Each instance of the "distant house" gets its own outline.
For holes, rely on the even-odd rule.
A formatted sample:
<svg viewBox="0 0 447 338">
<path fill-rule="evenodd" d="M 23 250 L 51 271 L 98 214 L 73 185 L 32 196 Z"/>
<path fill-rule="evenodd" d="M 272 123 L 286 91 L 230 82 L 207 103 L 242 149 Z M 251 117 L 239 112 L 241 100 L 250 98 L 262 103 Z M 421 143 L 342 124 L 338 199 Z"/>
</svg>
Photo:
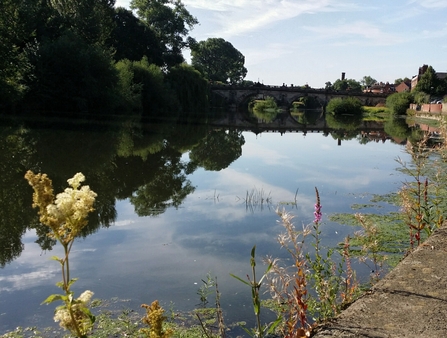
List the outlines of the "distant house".
<svg viewBox="0 0 447 338">
<path fill-rule="evenodd" d="M 395 92 L 395 88 L 394 85 L 387 83 L 380 82 L 370 86 L 365 89 L 364 90 L 365 93 L 393 93 Z"/>
<path fill-rule="evenodd" d="M 409 92 L 411 89 L 411 81 L 402 81 L 399 85 L 395 86 L 395 91 L 399 93 L 404 92 Z"/>
</svg>

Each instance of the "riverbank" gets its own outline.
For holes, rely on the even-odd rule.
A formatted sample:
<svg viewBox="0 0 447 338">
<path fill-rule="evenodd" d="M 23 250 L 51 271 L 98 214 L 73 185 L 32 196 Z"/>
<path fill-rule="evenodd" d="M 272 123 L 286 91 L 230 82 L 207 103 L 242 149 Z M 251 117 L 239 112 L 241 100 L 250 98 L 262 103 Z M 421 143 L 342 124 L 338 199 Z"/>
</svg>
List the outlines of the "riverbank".
<svg viewBox="0 0 447 338">
<path fill-rule="evenodd" d="M 355 302 L 332 321 L 319 327 L 313 338 L 348 337 L 372 337 L 377 338 L 388 337 L 392 338 L 409 337 L 447 337 L 447 225 L 439 229 L 424 243 L 408 256 L 382 280 L 375 285 L 368 293 Z"/>
</svg>

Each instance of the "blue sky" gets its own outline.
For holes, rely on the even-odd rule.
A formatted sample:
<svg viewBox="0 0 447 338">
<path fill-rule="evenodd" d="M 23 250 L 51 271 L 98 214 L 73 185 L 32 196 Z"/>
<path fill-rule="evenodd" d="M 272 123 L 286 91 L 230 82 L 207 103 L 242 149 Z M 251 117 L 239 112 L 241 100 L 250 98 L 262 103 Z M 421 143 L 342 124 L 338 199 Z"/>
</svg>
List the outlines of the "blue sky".
<svg viewBox="0 0 447 338">
<path fill-rule="evenodd" d="M 367 75 L 384 82 L 394 82 L 395 78 L 411 77 L 417 74 L 418 68 L 424 64 L 432 65 L 437 72 L 447 72 L 447 0 L 244 0 L 182 0 L 189 12 L 198 19 L 199 23 L 191 32 L 191 36 L 201 41 L 211 37 L 223 38 L 233 44 L 245 57 L 245 65 L 248 70 L 247 80 L 259 81 L 271 85 L 291 84 L 300 85 L 308 84 L 316 88 L 324 87 L 325 82 L 337 80 L 344 71 L 347 78 L 359 80 Z M 116 0 L 116 6 L 128 7 L 131 0 Z M 184 55 L 189 60 L 188 51 Z"/>
</svg>

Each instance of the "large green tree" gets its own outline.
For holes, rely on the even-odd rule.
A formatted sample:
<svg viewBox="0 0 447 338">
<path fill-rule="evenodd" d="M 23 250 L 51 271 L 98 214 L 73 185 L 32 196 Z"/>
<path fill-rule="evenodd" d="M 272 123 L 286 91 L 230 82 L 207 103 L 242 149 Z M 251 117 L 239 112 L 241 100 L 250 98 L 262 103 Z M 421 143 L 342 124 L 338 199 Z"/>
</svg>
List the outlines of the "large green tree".
<svg viewBox="0 0 447 338">
<path fill-rule="evenodd" d="M 426 71 L 421 77 L 418 82 L 415 89 L 416 91 L 423 92 L 432 96 L 442 96 L 447 93 L 447 84 L 445 80 L 440 80 L 437 76 L 435 71 L 432 66 L 429 66 Z"/>
<path fill-rule="evenodd" d="M 49 0 L 50 7 L 54 10 L 53 14 L 60 31 L 59 34 L 63 34 L 68 30 L 75 33 L 88 43 L 105 45 L 110 38 L 114 27 L 114 20 L 113 20 L 115 0 Z M 54 21 L 53 26 L 54 29 Z"/>
<path fill-rule="evenodd" d="M 10 0 L 2 0 L 0 8 L 0 107 L 17 102 L 26 90 L 24 79 L 31 68 L 27 55 L 27 50 L 34 39 L 35 31 L 34 20 L 39 0 L 32 1 Z"/>
<path fill-rule="evenodd" d="M 247 73 L 247 69 L 244 67 L 245 59 L 244 55 L 237 50 L 231 43 L 221 38 L 210 38 L 192 46 L 192 65 L 203 73 L 206 78 L 213 81 L 219 81 L 227 83 L 238 83 L 243 80 Z"/>
<path fill-rule="evenodd" d="M 334 90 L 343 91 L 347 91 L 347 90 L 356 92 L 360 92 L 362 87 L 360 83 L 360 82 L 357 81 L 353 79 L 344 79 L 342 80 L 338 79 L 333 83 L 332 87 Z"/>
<path fill-rule="evenodd" d="M 136 11 L 138 16 L 150 29 L 154 31 L 163 49 L 163 55 L 164 61 L 167 66 L 172 66 L 183 62 L 182 50 L 190 45 L 193 39 L 189 37 L 189 32 L 198 22 L 196 18 L 192 16 L 180 0 L 132 0 L 130 4 L 131 9 Z"/>
<path fill-rule="evenodd" d="M 109 52 L 97 45 L 91 45 L 73 32 L 68 31 L 55 40 L 44 42 L 36 53 L 34 63 L 34 76 L 29 82 L 30 90 L 27 96 L 28 100 L 26 103 L 29 109 L 64 112 L 80 112 L 107 111 L 113 107 L 116 95 L 116 88 L 118 80 L 116 71 L 111 62 L 111 57 Z"/>
<path fill-rule="evenodd" d="M 116 24 L 112 33 L 111 43 L 115 51 L 114 57 L 116 61 L 127 59 L 131 61 L 139 61 L 145 56 L 150 63 L 160 66 L 163 65 L 162 47 L 154 31 L 135 16 L 131 11 L 121 7 L 120 7 L 115 10 L 114 20 Z"/>
</svg>

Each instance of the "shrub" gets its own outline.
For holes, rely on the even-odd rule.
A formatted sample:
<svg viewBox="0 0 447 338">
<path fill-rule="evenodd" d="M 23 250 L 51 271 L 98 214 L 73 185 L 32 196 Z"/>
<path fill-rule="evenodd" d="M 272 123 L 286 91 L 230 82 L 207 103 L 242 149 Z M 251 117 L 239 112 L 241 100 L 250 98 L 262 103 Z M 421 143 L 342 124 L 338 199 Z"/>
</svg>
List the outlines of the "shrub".
<svg viewBox="0 0 447 338">
<path fill-rule="evenodd" d="M 413 99 L 413 95 L 411 93 L 405 92 L 401 92 L 403 93 L 394 93 L 387 97 L 386 102 L 386 106 L 391 110 L 394 115 L 405 115 L 408 108 Z"/>
<path fill-rule="evenodd" d="M 363 107 L 361 101 L 353 97 L 349 97 L 344 99 L 340 98 L 335 98 L 330 100 L 326 108 L 326 112 L 330 113 L 334 115 L 350 114 L 361 115 L 363 112 Z"/>
</svg>

